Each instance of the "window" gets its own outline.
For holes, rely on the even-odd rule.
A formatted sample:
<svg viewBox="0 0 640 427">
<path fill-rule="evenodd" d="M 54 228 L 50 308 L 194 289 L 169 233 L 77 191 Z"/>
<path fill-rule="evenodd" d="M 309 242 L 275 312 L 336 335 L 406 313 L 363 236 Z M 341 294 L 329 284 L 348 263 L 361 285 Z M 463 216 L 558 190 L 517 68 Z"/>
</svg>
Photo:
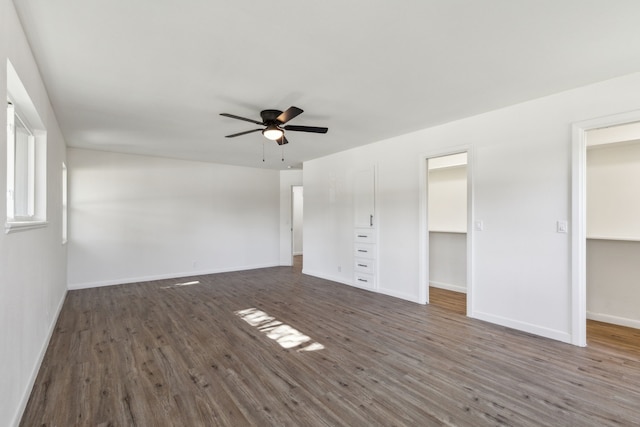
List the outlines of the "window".
<svg viewBox="0 0 640 427">
<path fill-rule="evenodd" d="M 46 132 L 33 104 L 10 62 L 7 61 L 7 164 L 6 219 L 5 232 L 21 229 L 40 227 L 46 225 Z"/>
<path fill-rule="evenodd" d="M 7 140 L 8 153 L 7 200 L 7 217 L 16 220 L 32 220 L 35 213 L 35 139 L 29 127 L 17 113 L 13 104 L 8 101 L 7 116 L 8 135 Z"/>
</svg>

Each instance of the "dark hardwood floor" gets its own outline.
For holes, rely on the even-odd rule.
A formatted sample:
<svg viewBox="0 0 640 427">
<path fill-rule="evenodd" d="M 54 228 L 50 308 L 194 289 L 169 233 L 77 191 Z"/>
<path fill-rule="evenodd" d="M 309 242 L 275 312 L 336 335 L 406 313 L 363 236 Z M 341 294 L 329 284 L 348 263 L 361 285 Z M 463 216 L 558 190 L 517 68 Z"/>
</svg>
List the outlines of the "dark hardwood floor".
<svg viewBox="0 0 640 427">
<path fill-rule="evenodd" d="M 69 292 L 22 421 L 23 426 L 373 426 L 500 425 L 527 426 L 599 426 L 640 424 L 640 353 L 637 346 L 615 346 L 594 339 L 587 348 L 580 348 L 467 318 L 437 305 L 420 305 L 307 276 L 293 266 L 73 291 Z M 235 314 L 253 307 L 252 316 Z M 298 336 L 278 322 L 300 331 Z"/>
<path fill-rule="evenodd" d="M 612 348 L 615 350 L 626 350 L 640 353 L 640 330 L 602 322 L 587 320 L 587 333 L 588 345 L 600 346 L 602 348 Z M 457 314 L 466 315 L 466 294 L 435 287 L 429 287 L 430 305 L 443 308 Z"/>
<path fill-rule="evenodd" d="M 466 315 L 467 312 L 466 307 L 466 301 L 467 295 L 464 293 L 451 291 L 431 286 L 429 288 L 429 304 L 433 306 L 437 306 L 461 315 Z"/>
</svg>

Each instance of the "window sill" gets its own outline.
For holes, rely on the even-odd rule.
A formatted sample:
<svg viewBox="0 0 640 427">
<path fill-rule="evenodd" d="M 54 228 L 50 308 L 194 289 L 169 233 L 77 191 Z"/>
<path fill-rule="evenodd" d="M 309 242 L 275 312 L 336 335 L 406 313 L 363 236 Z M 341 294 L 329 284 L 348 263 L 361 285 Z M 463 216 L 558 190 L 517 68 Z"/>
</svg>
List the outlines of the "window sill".
<svg viewBox="0 0 640 427">
<path fill-rule="evenodd" d="M 14 232 L 27 230 L 41 228 L 48 226 L 48 221 L 37 220 L 32 220 L 28 221 L 7 221 L 5 224 L 5 233 L 8 234 Z"/>
</svg>

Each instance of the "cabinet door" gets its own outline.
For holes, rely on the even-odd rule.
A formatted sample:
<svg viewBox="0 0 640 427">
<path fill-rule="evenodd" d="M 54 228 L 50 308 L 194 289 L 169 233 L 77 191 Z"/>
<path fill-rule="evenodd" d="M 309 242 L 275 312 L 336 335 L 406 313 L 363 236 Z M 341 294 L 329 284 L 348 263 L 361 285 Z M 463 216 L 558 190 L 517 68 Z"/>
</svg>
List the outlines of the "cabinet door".
<svg viewBox="0 0 640 427">
<path fill-rule="evenodd" d="M 355 227 L 362 228 L 374 228 L 375 184 L 375 170 L 373 166 L 368 169 L 357 171 L 355 176 L 354 195 Z"/>
</svg>

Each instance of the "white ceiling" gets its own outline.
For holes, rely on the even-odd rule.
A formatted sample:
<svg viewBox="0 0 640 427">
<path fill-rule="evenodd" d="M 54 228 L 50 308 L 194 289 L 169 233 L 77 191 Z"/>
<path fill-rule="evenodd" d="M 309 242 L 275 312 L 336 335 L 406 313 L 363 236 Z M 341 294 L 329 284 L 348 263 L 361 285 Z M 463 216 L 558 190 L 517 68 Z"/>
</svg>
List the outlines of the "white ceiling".
<svg viewBox="0 0 640 427">
<path fill-rule="evenodd" d="M 68 145 L 74 147 L 280 169 L 331 153 L 640 70 L 640 0 L 427 0 L 311 1 L 290 0 L 264 1 L 236 0 L 14 0 Z M 229 140 L 223 136 L 256 127 L 252 124 L 219 116 L 223 112 L 258 119 L 260 109 L 286 109 L 293 104 L 306 111 L 289 124 L 330 127 L 326 135 L 289 132 L 283 163 L 279 146 L 255 133 Z M 266 141 L 266 162 L 262 162 L 262 141 Z"/>
</svg>

